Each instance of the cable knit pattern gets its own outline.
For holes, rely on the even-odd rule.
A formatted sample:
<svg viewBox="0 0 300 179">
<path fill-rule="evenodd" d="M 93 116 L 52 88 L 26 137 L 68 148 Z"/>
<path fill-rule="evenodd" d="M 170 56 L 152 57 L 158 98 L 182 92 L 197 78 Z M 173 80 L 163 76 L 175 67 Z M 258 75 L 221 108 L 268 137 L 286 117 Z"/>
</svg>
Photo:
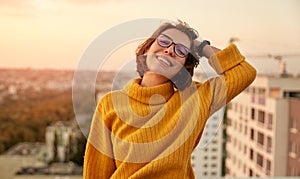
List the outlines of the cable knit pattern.
<svg viewBox="0 0 300 179">
<path fill-rule="evenodd" d="M 203 83 L 193 82 L 191 86 L 182 92 L 174 89 L 171 82 L 153 87 L 144 87 L 140 86 L 141 79 L 135 79 L 131 81 L 125 86 L 123 90 L 111 92 L 104 96 L 98 104 L 94 114 L 86 150 L 84 161 L 84 178 L 88 179 L 93 178 L 105 179 L 106 178 L 124 179 L 131 178 L 156 178 L 194 178 L 190 157 L 193 150 L 200 140 L 205 124 L 209 116 L 226 104 L 248 86 L 255 79 L 256 71 L 251 65 L 247 63 L 234 44 L 231 44 L 225 49 L 216 54 L 209 59 L 209 62 L 219 75 Z"/>
</svg>

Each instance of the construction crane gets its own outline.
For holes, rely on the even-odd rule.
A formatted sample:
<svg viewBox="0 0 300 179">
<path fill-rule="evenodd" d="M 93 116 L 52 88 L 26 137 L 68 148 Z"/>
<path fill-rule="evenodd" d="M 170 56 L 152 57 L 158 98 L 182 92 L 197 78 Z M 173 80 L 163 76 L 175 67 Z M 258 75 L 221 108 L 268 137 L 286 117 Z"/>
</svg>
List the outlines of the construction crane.
<svg viewBox="0 0 300 179">
<path fill-rule="evenodd" d="M 255 58 L 271 58 L 279 62 L 280 68 L 280 76 L 283 77 L 287 77 L 288 75 L 286 67 L 286 61 L 282 59 L 285 59 L 289 57 L 294 57 L 299 56 L 300 58 L 300 54 L 281 54 L 277 55 L 269 54 L 258 54 L 256 55 L 246 55 L 246 57 Z M 236 37 L 232 37 L 229 39 L 229 43 L 234 43 L 232 42 L 240 41 L 240 39 Z"/>
<path fill-rule="evenodd" d="M 282 54 L 278 55 L 277 53 L 277 55 L 269 54 L 262 54 L 258 55 L 246 55 L 246 57 L 255 58 L 270 58 L 275 60 L 278 61 L 279 64 L 280 74 L 281 77 L 288 77 L 289 75 L 286 68 L 286 61 L 285 59 L 289 57 L 293 57 L 300 56 L 300 54 Z"/>
</svg>

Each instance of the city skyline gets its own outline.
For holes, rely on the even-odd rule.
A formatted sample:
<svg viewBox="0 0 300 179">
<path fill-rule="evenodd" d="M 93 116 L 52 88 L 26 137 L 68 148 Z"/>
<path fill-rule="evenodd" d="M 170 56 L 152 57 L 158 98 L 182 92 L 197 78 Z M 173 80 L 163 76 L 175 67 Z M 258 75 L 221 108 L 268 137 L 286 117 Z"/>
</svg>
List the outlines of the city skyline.
<svg viewBox="0 0 300 179">
<path fill-rule="evenodd" d="M 245 56 L 257 67 L 259 72 L 278 72 L 279 66 L 275 60 L 267 57 L 268 54 L 277 55 L 300 55 L 300 25 L 299 21 L 300 13 L 300 2 L 295 0 L 281 1 L 277 0 L 255 1 L 242 1 L 232 0 L 224 2 L 215 0 L 211 1 L 190 1 L 183 3 L 179 1 L 175 2 L 171 1 L 154 1 L 150 3 L 146 1 L 119 1 L 115 0 L 97 1 L 68 1 L 46 0 L 42 1 L 28 0 L 20 2 L 16 0 L 4 1 L 0 2 L 0 17 L 2 21 L 0 38 L 2 42 L 0 46 L 2 50 L 1 57 L 1 67 L 34 68 L 60 68 L 75 69 L 82 55 L 94 39 L 107 30 L 122 23 L 133 20 L 145 18 L 159 18 L 173 20 L 180 19 L 187 22 L 193 27 L 199 31 L 200 37 L 209 39 L 214 45 L 224 48 L 233 36 L 239 39 L 236 43 Z M 120 59 L 133 60 L 136 44 L 132 45 L 127 45 L 114 52 L 113 57 L 115 61 L 104 68 L 109 69 L 115 69 L 114 67 L 119 65 Z M 287 62 L 287 70 L 299 74 L 299 56 L 283 57 Z M 266 56 L 262 58 L 251 57 L 251 55 Z"/>
</svg>

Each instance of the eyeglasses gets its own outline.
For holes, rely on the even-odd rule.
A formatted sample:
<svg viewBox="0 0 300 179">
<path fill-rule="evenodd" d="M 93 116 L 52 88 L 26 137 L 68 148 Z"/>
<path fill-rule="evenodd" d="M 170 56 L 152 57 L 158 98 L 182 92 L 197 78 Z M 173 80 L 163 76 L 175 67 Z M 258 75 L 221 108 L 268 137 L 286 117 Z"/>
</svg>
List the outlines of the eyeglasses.
<svg viewBox="0 0 300 179">
<path fill-rule="evenodd" d="M 161 34 L 157 37 L 157 41 L 158 45 L 159 45 L 164 48 L 167 48 L 174 44 L 174 51 L 176 55 L 182 58 L 187 56 L 188 55 L 190 51 L 187 47 L 182 44 L 178 43 L 177 44 L 173 42 L 173 41 L 169 36 L 162 34 Z"/>
</svg>

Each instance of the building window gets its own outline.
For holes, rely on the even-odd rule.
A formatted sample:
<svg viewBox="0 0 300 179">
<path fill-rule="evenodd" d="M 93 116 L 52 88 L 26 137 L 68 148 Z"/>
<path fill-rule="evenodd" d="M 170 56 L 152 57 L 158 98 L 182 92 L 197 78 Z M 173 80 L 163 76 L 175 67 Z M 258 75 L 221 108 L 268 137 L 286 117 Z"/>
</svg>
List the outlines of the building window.
<svg viewBox="0 0 300 179">
<path fill-rule="evenodd" d="M 258 103 L 262 105 L 265 105 L 265 101 L 266 91 L 264 88 L 259 88 L 258 92 L 259 94 Z"/>
<path fill-rule="evenodd" d="M 253 87 L 252 90 L 252 94 L 255 94 L 256 92 L 256 88 Z"/>
<path fill-rule="evenodd" d="M 249 169 L 249 176 L 253 176 L 253 170 L 251 169 Z"/>
<path fill-rule="evenodd" d="M 218 151 L 217 150 L 217 148 L 212 148 L 211 150 L 214 152 Z"/>
<path fill-rule="evenodd" d="M 231 173 L 230 174 L 230 169 L 226 167 L 226 174 L 230 175 Z"/>
<path fill-rule="evenodd" d="M 263 167 L 263 156 L 258 153 L 257 154 L 257 162 L 256 163 L 261 167 Z"/>
<path fill-rule="evenodd" d="M 239 111 L 241 115 L 243 111 L 243 105 L 240 105 L 240 108 Z"/>
<path fill-rule="evenodd" d="M 233 164 L 237 163 L 236 162 L 236 156 L 233 156 Z"/>
<path fill-rule="evenodd" d="M 244 135 L 247 135 L 247 126 L 245 126 L 244 129 Z"/>
<path fill-rule="evenodd" d="M 272 144 L 272 138 L 268 136 L 267 139 L 267 152 L 271 152 Z"/>
<path fill-rule="evenodd" d="M 250 155 L 249 156 L 252 161 L 253 159 L 254 153 L 252 148 L 251 150 L 250 148 Z"/>
<path fill-rule="evenodd" d="M 296 143 L 292 142 L 291 141 L 290 145 L 289 149 L 290 147 L 290 152 L 296 154 L 297 150 L 297 146 Z"/>
<path fill-rule="evenodd" d="M 273 115 L 272 114 L 268 114 L 267 127 L 268 129 L 272 129 L 273 121 Z"/>
<path fill-rule="evenodd" d="M 257 142 L 261 145 L 263 146 L 264 144 L 264 135 L 260 132 L 258 132 L 257 138 Z"/>
<path fill-rule="evenodd" d="M 295 119 L 291 117 L 290 120 L 290 128 L 293 129 L 297 129 L 297 120 L 295 120 Z"/>
<path fill-rule="evenodd" d="M 255 120 L 255 109 L 253 108 L 251 108 L 251 119 L 254 120 Z"/>
<path fill-rule="evenodd" d="M 229 142 L 231 142 L 231 136 L 227 136 L 227 137 L 226 141 Z"/>
<path fill-rule="evenodd" d="M 229 118 L 227 118 L 227 126 L 231 126 L 231 119 Z"/>
<path fill-rule="evenodd" d="M 269 176 L 270 176 L 270 175 L 271 171 L 270 173 L 271 169 L 271 162 L 268 160 L 266 160 L 266 175 Z"/>
<path fill-rule="evenodd" d="M 239 123 L 239 132 L 242 133 L 242 123 Z"/>
<path fill-rule="evenodd" d="M 254 129 L 251 129 L 250 137 L 252 141 L 253 139 L 254 141 Z"/>
<path fill-rule="evenodd" d="M 250 91 L 249 87 L 245 89 L 244 92 L 246 93 L 250 93 Z"/>
<path fill-rule="evenodd" d="M 212 128 L 218 128 L 219 125 L 215 123 L 212 125 Z M 214 119 L 217 120 L 219 119 Z"/>
<path fill-rule="evenodd" d="M 265 112 L 260 110 L 258 112 L 258 121 L 263 124 L 265 123 Z"/>
<path fill-rule="evenodd" d="M 231 154 L 228 152 L 226 156 L 226 158 L 230 159 L 231 158 Z"/>
<path fill-rule="evenodd" d="M 251 101 L 253 103 L 255 103 L 255 96 L 256 96 L 255 92 L 255 88 L 252 88 Z"/>
</svg>

